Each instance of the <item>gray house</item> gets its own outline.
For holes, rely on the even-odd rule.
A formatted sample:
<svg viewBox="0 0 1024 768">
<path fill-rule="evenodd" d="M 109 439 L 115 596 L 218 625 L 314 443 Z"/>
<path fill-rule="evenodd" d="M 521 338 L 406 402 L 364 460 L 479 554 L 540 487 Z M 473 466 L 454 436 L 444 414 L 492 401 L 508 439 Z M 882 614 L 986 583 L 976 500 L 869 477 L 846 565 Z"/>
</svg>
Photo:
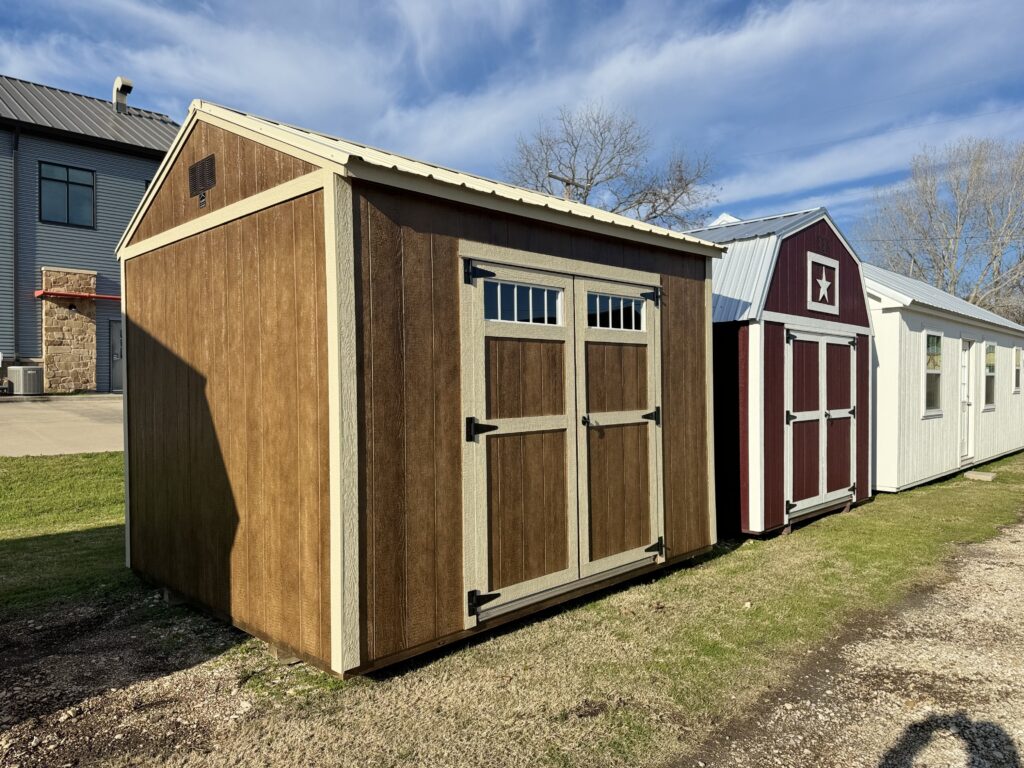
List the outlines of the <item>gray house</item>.
<svg viewBox="0 0 1024 768">
<path fill-rule="evenodd" d="M 179 127 L 167 116 L 127 106 L 127 97 L 133 88 L 130 81 L 117 77 L 110 102 L 0 75 L 0 347 L 4 368 L 11 364 L 42 365 L 47 392 L 120 389 L 120 279 L 114 248 Z"/>
</svg>

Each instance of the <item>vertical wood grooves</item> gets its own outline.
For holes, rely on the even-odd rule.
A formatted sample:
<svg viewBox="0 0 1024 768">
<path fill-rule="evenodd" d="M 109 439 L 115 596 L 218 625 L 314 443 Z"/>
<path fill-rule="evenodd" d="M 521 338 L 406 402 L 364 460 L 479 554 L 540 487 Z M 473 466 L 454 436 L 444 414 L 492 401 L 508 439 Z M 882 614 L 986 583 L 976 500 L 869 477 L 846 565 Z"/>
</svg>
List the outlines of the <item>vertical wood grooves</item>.
<svg viewBox="0 0 1024 768">
<path fill-rule="evenodd" d="M 130 424 L 133 520 L 132 567 L 232 618 L 234 622 L 309 659 L 329 661 L 330 604 L 321 587 L 330 567 L 328 542 L 320 540 L 328 508 L 320 458 L 326 456 L 325 337 L 315 326 L 322 323 L 326 300 L 323 276 L 322 192 L 318 191 L 162 248 L 125 264 L 127 341 L 137 364 L 128 367 L 131 412 L 143 414 Z M 282 385 L 282 372 L 292 377 L 295 387 Z M 263 310 L 269 305 L 281 310 L 279 316 Z"/>
<path fill-rule="evenodd" d="M 248 139 L 200 119 L 195 124 L 182 146 L 179 154 L 130 240 L 133 244 L 295 178 L 314 171 L 315 167 L 305 161 Z M 216 157 L 216 185 L 208 191 L 206 207 L 199 209 L 198 198 L 190 197 L 187 178 L 189 166 L 210 154 Z"/>
</svg>

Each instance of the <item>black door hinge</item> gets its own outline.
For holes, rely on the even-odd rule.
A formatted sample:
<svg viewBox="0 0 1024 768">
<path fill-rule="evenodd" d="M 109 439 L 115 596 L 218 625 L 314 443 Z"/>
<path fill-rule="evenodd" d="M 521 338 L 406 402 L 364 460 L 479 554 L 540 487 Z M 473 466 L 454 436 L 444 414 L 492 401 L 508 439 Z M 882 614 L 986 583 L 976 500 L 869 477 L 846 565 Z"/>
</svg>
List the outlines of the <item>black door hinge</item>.
<svg viewBox="0 0 1024 768">
<path fill-rule="evenodd" d="M 656 307 L 660 306 L 662 292 L 660 287 L 656 287 L 651 291 L 640 293 L 641 298 L 652 301 Z"/>
<path fill-rule="evenodd" d="M 786 336 L 786 343 L 790 343 L 796 340 L 796 337 L 794 333 L 790 332 L 787 331 Z"/>
<path fill-rule="evenodd" d="M 850 409 L 850 415 L 852 418 L 856 418 L 856 406 L 855 406 Z"/>
<path fill-rule="evenodd" d="M 476 417 L 467 417 L 465 429 L 466 442 L 477 442 L 478 435 L 494 431 L 498 429 L 498 425 L 480 423 Z"/>
<path fill-rule="evenodd" d="M 857 346 L 857 338 L 855 337 L 851 339 L 849 343 L 851 347 L 856 348 Z"/>
<path fill-rule="evenodd" d="M 483 593 L 475 589 L 467 592 L 467 603 L 468 615 L 473 616 L 478 616 L 482 606 L 500 597 L 501 592 Z"/>
<path fill-rule="evenodd" d="M 797 418 L 792 411 L 786 410 L 786 424 L 787 426 L 793 422 Z"/>
<path fill-rule="evenodd" d="M 659 556 L 664 556 L 665 552 L 664 536 L 659 536 L 657 540 L 651 545 L 644 549 L 645 552 L 653 553 Z"/>
<path fill-rule="evenodd" d="M 856 493 L 857 485 L 856 483 L 853 483 L 849 488 L 848 490 L 853 493 L 855 494 Z"/>
<path fill-rule="evenodd" d="M 787 514 L 791 511 L 796 507 L 796 503 L 791 501 L 786 501 L 785 507 Z"/>
<path fill-rule="evenodd" d="M 661 426 L 661 415 L 660 406 L 656 406 L 652 412 L 642 415 L 642 419 L 650 420 L 654 422 L 656 426 Z"/>
<path fill-rule="evenodd" d="M 464 272 L 463 276 L 465 284 L 472 285 L 475 279 L 480 278 L 494 277 L 495 273 L 477 266 L 469 259 L 464 259 Z"/>
</svg>

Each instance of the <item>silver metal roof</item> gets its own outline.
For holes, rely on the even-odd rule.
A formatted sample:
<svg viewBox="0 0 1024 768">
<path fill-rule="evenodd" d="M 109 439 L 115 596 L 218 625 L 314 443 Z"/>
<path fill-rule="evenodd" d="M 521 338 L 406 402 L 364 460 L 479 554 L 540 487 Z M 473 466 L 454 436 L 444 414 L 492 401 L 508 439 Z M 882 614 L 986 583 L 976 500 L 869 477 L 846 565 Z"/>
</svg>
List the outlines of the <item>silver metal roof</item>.
<svg viewBox="0 0 1024 768">
<path fill-rule="evenodd" d="M 774 234 L 730 243 L 725 258 L 713 262 L 712 289 L 712 322 L 727 322 L 757 320 L 772 272 L 779 239 Z"/>
<path fill-rule="evenodd" d="M 6 76 L 0 74 L 0 120 L 11 121 L 157 151 L 164 152 L 170 147 L 179 129 L 179 125 L 165 115 L 129 106 L 127 113 L 121 114 L 115 111 L 111 101 L 87 96 Z"/>
<path fill-rule="evenodd" d="M 805 210 L 746 220 L 736 220 L 700 229 L 688 230 L 687 234 L 728 246 L 727 257 L 713 264 L 713 301 L 712 316 L 713 322 L 751 321 L 759 318 L 765 299 L 777 256 L 779 244 L 784 237 L 828 216 L 827 209 L 821 207 Z"/>
<path fill-rule="evenodd" d="M 1014 332 L 1024 334 L 1024 327 L 982 308 L 963 300 L 927 283 L 889 271 L 871 264 L 862 264 L 863 275 L 869 291 L 873 290 L 905 306 L 917 304 L 1004 328 Z"/>
<path fill-rule="evenodd" d="M 348 166 L 351 172 L 354 163 L 399 172 L 409 177 L 418 177 L 537 208 L 571 215 L 579 218 L 653 235 L 678 248 L 683 244 L 709 256 L 719 256 L 726 249 L 690 234 L 672 230 L 594 207 L 426 162 L 416 160 L 355 142 L 293 126 L 206 102 L 198 101 L 192 105 L 195 109 L 237 121 L 241 120 L 254 123 L 258 131 L 263 126 L 274 128 L 274 135 L 314 154 Z"/>
<path fill-rule="evenodd" d="M 748 239 L 773 235 L 781 237 L 791 232 L 799 230 L 827 214 L 826 209 L 821 207 L 801 211 L 786 213 L 765 217 L 738 221 L 702 228 L 687 230 L 687 233 L 705 240 L 722 244 Z"/>
</svg>

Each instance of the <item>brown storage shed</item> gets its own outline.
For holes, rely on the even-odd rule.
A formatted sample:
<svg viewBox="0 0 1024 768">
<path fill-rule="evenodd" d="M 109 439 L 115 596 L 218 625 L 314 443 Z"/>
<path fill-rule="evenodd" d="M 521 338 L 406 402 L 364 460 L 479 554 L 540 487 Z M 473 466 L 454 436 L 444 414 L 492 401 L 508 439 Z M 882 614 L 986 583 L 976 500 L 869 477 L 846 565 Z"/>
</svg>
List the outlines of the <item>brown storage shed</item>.
<svg viewBox="0 0 1024 768">
<path fill-rule="evenodd" d="M 324 668 L 345 674 L 377 668 L 588 591 L 704 552 L 716 541 L 711 416 L 711 261 L 725 249 L 711 243 L 590 208 L 196 101 L 120 244 L 126 337 L 127 561 L 133 570 L 217 612 L 245 630 Z"/>
<path fill-rule="evenodd" d="M 718 497 L 718 529 L 723 536 L 739 533 L 759 534 L 783 528 L 794 522 L 861 502 L 871 496 L 872 442 L 871 438 L 872 332 L 860 261 L 823 207 L 744 221 L 729 218 L 692 234 L 728 246 L 728 256 L 715 264 L 713 301 Z"/>
</svg>

